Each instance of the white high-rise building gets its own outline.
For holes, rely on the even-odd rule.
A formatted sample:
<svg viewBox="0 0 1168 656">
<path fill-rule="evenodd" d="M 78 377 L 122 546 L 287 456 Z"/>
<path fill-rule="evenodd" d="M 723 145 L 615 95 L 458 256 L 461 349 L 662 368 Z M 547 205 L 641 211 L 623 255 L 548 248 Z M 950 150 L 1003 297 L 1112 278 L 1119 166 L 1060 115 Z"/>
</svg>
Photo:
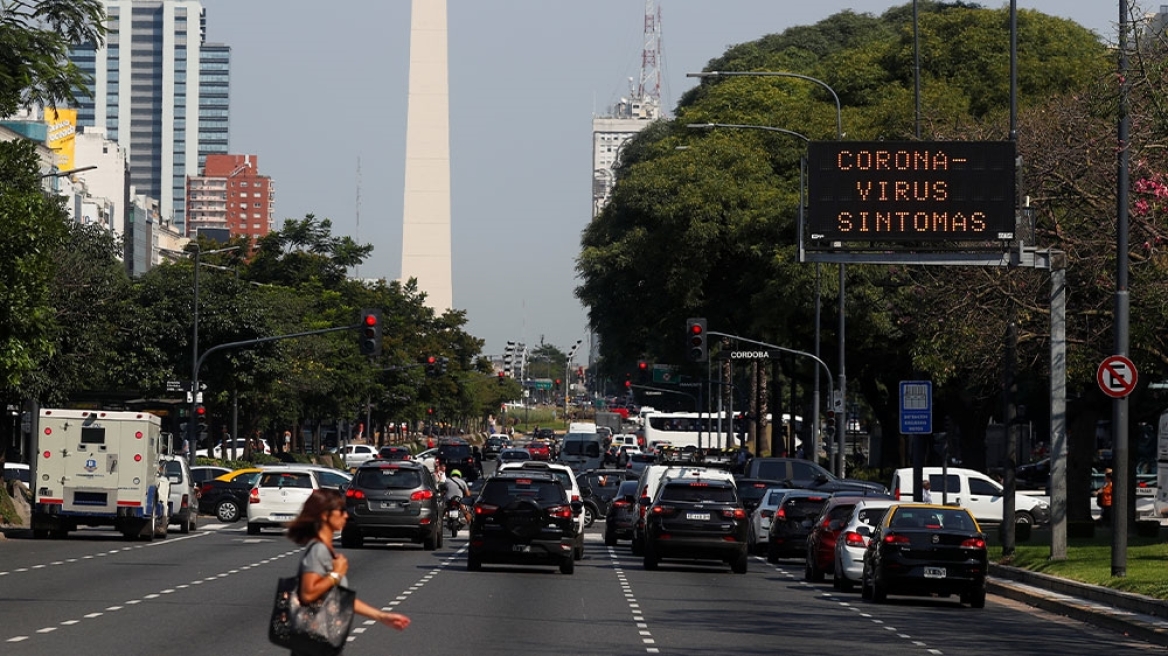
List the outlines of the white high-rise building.
<svg viewBox="0 0 1168 656">
<path fill-rule="evenodd" d="M 70 57 L 76 65 L 92 77 L 92 99 L 79 93 L 78 125 L 98 127 L 128 152 L 130 181 L 140 193 L 158 200 L 162 216 L 185 230 L 185 177 L 198 173 L 202 157 L 209 152 L 226 152 L 228 47 L 205 43 L 205 13 L 200 0 L 105 0 L 109 31 L 104 45 L 77 48 Z M 215 65 L 215 75 L 204 82 L 199 73 L 204 58 Z M 200 120 L 201 114 L 217 113 L 211 126 Z"/>
<path fill-rule="evenodd" d="M 622 97 L 608 116 L 594 117 L 592 123 L 593 168 L 592 218 L 595 218 L 609 201 L 615 181 L 615 169 L 618 163 L 621 149 L 633 137 L 661 115 L 658 103 L 652 98 L 631 101 Z"/>
</svg>

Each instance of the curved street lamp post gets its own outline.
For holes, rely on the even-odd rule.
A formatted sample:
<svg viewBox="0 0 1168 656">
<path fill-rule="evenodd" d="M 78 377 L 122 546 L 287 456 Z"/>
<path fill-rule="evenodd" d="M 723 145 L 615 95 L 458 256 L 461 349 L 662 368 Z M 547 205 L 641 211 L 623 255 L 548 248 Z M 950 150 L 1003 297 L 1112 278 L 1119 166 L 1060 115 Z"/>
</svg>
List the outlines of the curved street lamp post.
<svg viewBox="0 0 1168 656">
<path fill-rule="evenodd" d="M 846 321 L 845 312 L 846 268 L 842 261 L 839 265 L 838 329 L 838 348 L 839 352 L 838 375 L 838 397 L 833 399 L 832 405 L 837 417 L 837 433 L 836 474 L 842 478 L 846 473 L 846 462 L 845 457 L 848 420 L 844 401 L 846 397 L 845 338 Z M 819 85 L 830 93 L 834 102 L 836 111 L 836 141 L 842 141 L 844 134 L 842 128 L 842 109 L 838 94 L 832 87 L 822 80 L 802 74 L 780 71 L 707 71 L 699 73 L 687 73 L 687 77 L 705 78 L 728 77 L 779 77 L 799 79 Z M 748 126 L 756 128 L 791 134 L 804 138 L 803 136 L 784 129 L 759 126 Z M 820 327 L 817 319 L 816 330 Z M 818 339 L 815 347 L 818 351 Z M 818 402 L 815 411 L 818 413 Z M 814 423 L 818 422 L 817 415 Z"/>
</svg>

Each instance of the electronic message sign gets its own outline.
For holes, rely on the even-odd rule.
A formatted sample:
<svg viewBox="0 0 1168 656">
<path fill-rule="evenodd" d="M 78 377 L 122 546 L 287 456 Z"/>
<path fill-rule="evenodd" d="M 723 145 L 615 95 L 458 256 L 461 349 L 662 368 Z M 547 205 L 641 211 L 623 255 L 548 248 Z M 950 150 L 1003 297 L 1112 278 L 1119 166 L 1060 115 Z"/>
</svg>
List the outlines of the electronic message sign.
<svg viewBox="0 0 1168 656">
<path fill-rule="evenodd" d="M 1015 232 L 1015 143 L 1007 141 L 989 142 L 831 142 L 812 142 L 809 147 L 809 235 L 811 240 L 883 242 L 925 241 L 986 241 L 1013 240 Z"/>
</svg>

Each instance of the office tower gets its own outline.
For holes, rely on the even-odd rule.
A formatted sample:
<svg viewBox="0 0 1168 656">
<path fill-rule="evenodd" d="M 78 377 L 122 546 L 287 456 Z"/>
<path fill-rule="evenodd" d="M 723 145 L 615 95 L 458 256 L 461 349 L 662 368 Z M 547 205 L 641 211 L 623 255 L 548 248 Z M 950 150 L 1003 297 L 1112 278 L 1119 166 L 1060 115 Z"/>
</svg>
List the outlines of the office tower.
<svg viewBox="0 0 1168 656">
<path fill-rule="evenodd" d="M 275 187 L 270 178 L 258 172 L 258 156 L 252 155 L 209 154 L 201 175 L 188 177 L 186 205 L 190 236 L 207 229 L 232 236 L 247 236 L 254 240 L 268 234 L 273 227 Z"/>
<path fill-rule="evenodd" d="M 209 152 L 226 153 L 227 100 L 230 54 L 228 47 L 205 44 L 205 13 L 199 0 L 106 0 L 108 30 L 106 43 L 100 48 L 93 45 L 76 49 L 71 56 L 76 65 L 92 77 L 92 98 L 81 95 L 78 104 L 78 125 L 103 128 L 110 139 L 117 141 L 128 153 L 131 182 L 140 194 L 158 199 L 162 216 L 185 230 L 185 177 L 198 173 L 200 158 Z M 200 64 L 212 64 L 217 68 L 200 76 Z M 200 112 L 214 112 L 202 122 Z M 208 140 L 206 147 L 200 141 L 205 135 Z"/>
<path fill-rule="evenodd" d="M 449 98 L 446 0 L 413 0 L 411 7 L 410 54 L 409 74 L 401 281 L 417 278 L 420 291 L 426 292 L 426 304 L 440 314 L 453 307 L 451 236 L 449 136 Z"/>
</svg>

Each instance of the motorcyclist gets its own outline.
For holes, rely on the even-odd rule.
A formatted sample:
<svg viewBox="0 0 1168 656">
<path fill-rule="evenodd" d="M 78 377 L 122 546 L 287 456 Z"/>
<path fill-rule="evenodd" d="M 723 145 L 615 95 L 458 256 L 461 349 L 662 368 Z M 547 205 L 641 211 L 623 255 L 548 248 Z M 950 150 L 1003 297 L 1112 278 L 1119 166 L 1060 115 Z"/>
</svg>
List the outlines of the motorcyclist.
<svg viewBox="0 0 1168 656">
<path fill-rule="evenodd" d="M 453 503 L 458 503 L 461 507 L 465 525 L 469 525 L 468 510 L 462 499 L 469 498 L 470 494 L 469 486 L 463 479 L 460 470 L 456 469 L 449 472 L 442 484 L 444 499 L 448 507 Z"/>
</svg>

